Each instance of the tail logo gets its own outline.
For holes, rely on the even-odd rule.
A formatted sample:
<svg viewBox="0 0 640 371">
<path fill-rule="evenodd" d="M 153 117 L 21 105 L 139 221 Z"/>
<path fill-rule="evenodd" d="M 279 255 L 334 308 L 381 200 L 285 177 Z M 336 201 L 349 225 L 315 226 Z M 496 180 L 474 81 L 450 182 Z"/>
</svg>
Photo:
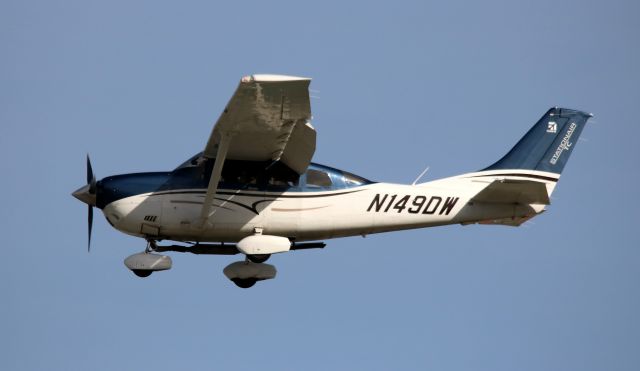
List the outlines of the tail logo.
<svg viewBox="0 0 640 371">
<path fill-rule="evenodd" d="M 553 121 L 549 121 L 551 122 L 548 122 L 548 127 L 546 131 L 548 133 L 556 133 L 557 131 L 557 123 Z"/>
<path fill-rule="evenodd" d="M 569 141 L 571 137 L 575 130 L 577 126 L 575 123 L 571 123 L 566 133 L 549 162 L 553 165 L 555 165 L 562 154 L 565 150 L 569 150 L 573 143 Z"/>
</svg>

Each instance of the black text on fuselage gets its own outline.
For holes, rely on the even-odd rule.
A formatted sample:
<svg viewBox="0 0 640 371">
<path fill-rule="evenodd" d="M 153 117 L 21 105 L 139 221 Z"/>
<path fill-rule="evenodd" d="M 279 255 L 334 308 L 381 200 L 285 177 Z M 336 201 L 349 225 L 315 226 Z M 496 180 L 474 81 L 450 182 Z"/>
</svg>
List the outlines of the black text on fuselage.
<svg viewBox="0 0 640 371">
<path fill-rule="evenodd" d="M 448 215 L 455 206 L 459 199 L 458 197 L 425 196 L 421 195 L 407 195 L 403 196 L 395 194 L 391 195 L 387 194 L 376 194 L 372 200 L 367 210 L 369 212 L 395 212 L 400 213 L 405 212 L 413 214 L 442 215 Z"/>
</svg>

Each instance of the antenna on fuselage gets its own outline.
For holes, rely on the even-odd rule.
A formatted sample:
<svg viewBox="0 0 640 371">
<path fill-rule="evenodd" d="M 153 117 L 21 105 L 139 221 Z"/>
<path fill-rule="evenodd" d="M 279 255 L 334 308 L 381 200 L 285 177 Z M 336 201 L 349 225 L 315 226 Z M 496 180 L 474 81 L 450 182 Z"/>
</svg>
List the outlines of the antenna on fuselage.
<svg viewBox="0 0 640 371">
<path fill-rule="evenodd" d="M 427 166 L 414 181 L 412 184 L 412 185 L 416 185 L 416 184 L 428 171 L 430 167 L 428 166 Z"/>
</svg>

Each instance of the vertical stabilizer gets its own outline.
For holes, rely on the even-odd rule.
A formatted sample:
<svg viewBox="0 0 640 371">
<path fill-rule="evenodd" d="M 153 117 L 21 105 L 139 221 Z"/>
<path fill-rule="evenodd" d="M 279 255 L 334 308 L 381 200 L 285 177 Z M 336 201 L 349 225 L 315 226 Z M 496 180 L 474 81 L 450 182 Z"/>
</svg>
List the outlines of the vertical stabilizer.
<svg viewBox="0 0 640 371">
<path fill-rule="evenodd" d="M 580 111 L 556 107 L 549 110 L 504 157 L 484 170 L 519 169 L 536 170 L 560 174 L 569 158 L 587 121 L 593 115 Z"/>
</svg>

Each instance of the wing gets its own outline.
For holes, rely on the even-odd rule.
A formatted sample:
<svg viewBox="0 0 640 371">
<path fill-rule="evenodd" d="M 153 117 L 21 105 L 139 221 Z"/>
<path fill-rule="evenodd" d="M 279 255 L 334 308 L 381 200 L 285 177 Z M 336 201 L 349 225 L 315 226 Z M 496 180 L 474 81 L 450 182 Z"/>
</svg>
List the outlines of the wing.
<svg viewBox="0 0 640 371">
<path fill-rule="evenodd" d="M 207 222 L 211 216 L 211 206 L 216 193 L 225 159 L 260 161 L 281 161 L 299 174 L 304 174 L 315 151 L 316 135 L 315 130 L 310 123 L 311 115 L 308 88 L 311 79 L 297 77 L 274 75 L 250 75 L 242 78 L 240 84 L 215 125 L 203 153 L 204 157 L 215 160 L 200 216 L 198 226 L 202 228 L 208 227 Z"/>
<path fill-rule="evenodd" d="M 281 161 L 299 174 L 303 174 L 308 166 L 315 151 L 316 139 L 315 129 L 310 124 L 311 114 L 308 87 L 311 80 L 307 78 L 275 75 L 253 75 L 244 77 L 214 127 L 204 151 L 204 157 L 214 158 L 224 137 L 229 137 L 226 159 L 261 161 Z"/>
</svg>

